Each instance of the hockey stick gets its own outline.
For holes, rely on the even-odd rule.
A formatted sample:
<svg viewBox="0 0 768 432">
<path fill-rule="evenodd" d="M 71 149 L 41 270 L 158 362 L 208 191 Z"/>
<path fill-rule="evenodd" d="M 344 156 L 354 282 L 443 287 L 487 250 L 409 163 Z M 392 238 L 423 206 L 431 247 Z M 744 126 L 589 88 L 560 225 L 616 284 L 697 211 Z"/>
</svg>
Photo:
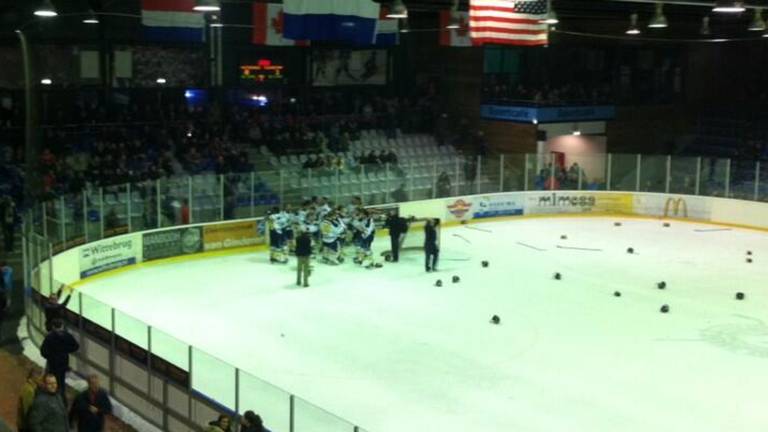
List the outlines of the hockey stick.
<svg viewBox="0 0 768 432">
<path fill-rule="evenodd" d="M 465 241 L 466 243 L 471 244 L 471 241 L 464 237 L 458 234 L 453 234 L 454 237 L 457 237 Z"/>
<path fill-rule="evenodd" d="M 465 228 L 475 230 L 484 232 L 488 233 L 492 233 L 492 231 L 491 230 L 477 227 L 474 227 L 469 225 L 465 225 Z"/>
<path fill-rule="evenodd" d="M 539 251 L 545 251 L 545 249 L 542 249 L 525 243 L 519 242 L 515 242 L 518 244 L 522 246 L 526 247 Z"/>
<path fill-rule="evenodd" d="M 731 229 L 729 228 L 714 228 L 710 229 L 694 229 L 695 232 L 712 232 L 727 231 L 731 231 Z"/>
<path fill-rule="evenodd" d="M 563 246 L 557 245 L 556 247 L 560 249 L 578 250 L 589 251 L 602 251 L 602 249 L 588 248 L 575 247 Z"/>
</svg>

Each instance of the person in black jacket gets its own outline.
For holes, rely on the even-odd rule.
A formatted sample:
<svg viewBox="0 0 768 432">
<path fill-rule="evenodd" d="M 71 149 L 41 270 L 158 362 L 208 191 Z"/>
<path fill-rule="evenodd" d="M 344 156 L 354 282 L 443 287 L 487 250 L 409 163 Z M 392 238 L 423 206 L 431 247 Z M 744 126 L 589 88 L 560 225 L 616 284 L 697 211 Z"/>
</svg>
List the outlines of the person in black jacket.
<svg viewBox="0 0 768 432">
<path fill-rule="evenodd" d="M 51 293 L 44 305 L 43 304 L 45 319 L 45 329 L 50 332 L 53 328 L 52 325 L 53 321 L 63 319 L 63 312 L 71 299 L 71 290 L 63 302 L 59 304 L 59 300 L 63 291 L 66 286 L 62 284 L 56 293 Z"/>
<path fill-rule="evenodd" d="M 72 427 L 76 421 L 78 432 L 103 432 L 105 427 L 105 416 L 112 414 L 112 406 L 109 397 L 104 389 L 100 387 L 99 378 L 96 374 L 88 377 L 88 388 L 82 392 L 78 394 L 74 400 L 69 412 L 69 422 Z"/>
<path fill-rule="evenodd" d="M 427 272 L 436 271 L 439 252 L 438 232 L 440 220 L 438 219 L 428 219 L 424 227 L 425 238 L 424 242 L 425 258 L 425 267 Z"/>
<path fill-rule="evenodd" d="M 385 223 L 385 227 L 388 228 L 391 242 L 391 252 L 392 262 L 399 262 L 399 252 L 403 236 L 408 231 L 408 222 L 406 219 L 399 216 L 393 211 L 388 217 Z"/>
<path fill-rule="evenodd" d="M 244 413 L 244 414 L 241 420 L 241 427 L 240 432 L 268 432 L 266 428 L 263 426 L 263 422 L 260 416 L 256 414 L 253 411 L 249 410 Z"/>
<path fill-rule="evenodd" d="M 47 360 L 46 371 L 55 376 L 59 385 L 59 390 L 66 402 L 66 396 L 65 391 L 66 387 L 65 380 L 66 373 L 69 369 L 69 355 L 79 350 L 79 345 L 73 336 L 64 329 L 63 321 L 56 319 L 52 323 L 53 330 L 48 333 L 43 342 L 40 349 L 41 355 Z"/>
<path fill-rule="evenodd" d="M 310 265 L 310 260 L 312 252 L 312 241 L 309 233 L 305 230 L 303 230 L 296 239 L 295 254 L 297 258 L 297 278 L 296 282 L 297 286 L 302 286 L 302 276 L 303 278 L 303 287 L 309 287 L 308 278 L 311 272 Z"/>
</svg>

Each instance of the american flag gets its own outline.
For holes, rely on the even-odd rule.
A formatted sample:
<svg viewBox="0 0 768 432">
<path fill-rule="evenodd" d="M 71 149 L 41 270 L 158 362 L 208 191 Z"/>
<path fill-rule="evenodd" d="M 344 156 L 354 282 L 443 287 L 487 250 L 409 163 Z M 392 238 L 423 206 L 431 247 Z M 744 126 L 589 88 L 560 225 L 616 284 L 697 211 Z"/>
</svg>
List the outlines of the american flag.
<svg viewBox="0 0 768 432">
<path fill-rule="evenodd" d="M 474 45 L 481 45 L 489 43 L 532 46 L 548 44 L 548 25 L 539 21 L 546 18 L 547 12 L 547 0 L 470 0 L 470 34 Z"/>
</svg>

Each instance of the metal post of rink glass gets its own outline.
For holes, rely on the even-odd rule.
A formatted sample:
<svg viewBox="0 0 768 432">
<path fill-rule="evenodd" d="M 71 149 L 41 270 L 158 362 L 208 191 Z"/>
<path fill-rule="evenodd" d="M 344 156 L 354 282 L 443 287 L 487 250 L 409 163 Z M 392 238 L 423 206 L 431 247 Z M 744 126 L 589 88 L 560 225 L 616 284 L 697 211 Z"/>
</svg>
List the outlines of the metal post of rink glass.
<svg viewBox="0 0 768 432">
<path fill-rule="evenodd" d="M 754 186 L 754 193 L 753 198 L 756 202 L 759 198 L 760 176 L 760 167 L 761 169 L 760 160 L 756 161 L 755 173 Z"/>
</svg>

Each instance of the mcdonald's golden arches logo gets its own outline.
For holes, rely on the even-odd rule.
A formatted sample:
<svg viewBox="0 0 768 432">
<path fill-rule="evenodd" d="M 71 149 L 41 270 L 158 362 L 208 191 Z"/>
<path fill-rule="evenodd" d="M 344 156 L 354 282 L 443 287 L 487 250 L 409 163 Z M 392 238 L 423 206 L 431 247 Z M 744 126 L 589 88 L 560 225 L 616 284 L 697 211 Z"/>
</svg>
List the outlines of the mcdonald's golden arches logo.
<svg viewBox="0 0 768 432">
<path fill-rule="evenodd" d="M 664 217 L 670 216 L 670 209 L 672 212 L 672 217 L 688 217 L 688 211 L 687 204 L 684 198 L 673 198 L 671 197 L 667 199 L 664 208 Z"/>
</svg>

